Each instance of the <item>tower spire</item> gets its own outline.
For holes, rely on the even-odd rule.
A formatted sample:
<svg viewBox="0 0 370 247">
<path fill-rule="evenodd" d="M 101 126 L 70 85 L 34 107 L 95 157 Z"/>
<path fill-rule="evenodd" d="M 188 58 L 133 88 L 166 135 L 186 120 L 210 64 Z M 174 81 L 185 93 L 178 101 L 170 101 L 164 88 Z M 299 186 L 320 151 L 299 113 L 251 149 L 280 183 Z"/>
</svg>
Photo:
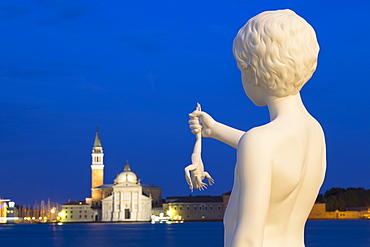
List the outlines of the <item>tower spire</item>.
<svg viewBox="0 0 370 247">
<path fill-rule="evenodd" d="M 98 130 L 99 130 L 99 127 L 96 127 L 96 132 L 94 144 L 94 147 L 102 147 L 102 146 Z"/>
</svg>

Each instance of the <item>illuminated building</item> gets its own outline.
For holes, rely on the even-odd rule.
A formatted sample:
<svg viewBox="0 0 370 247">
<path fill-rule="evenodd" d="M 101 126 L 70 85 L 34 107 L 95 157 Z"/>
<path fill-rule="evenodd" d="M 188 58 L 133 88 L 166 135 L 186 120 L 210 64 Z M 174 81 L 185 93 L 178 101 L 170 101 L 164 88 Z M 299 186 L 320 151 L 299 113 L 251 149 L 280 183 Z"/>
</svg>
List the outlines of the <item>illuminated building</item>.
<svg viewBox="0 0 370 247">
<path fill-rule="evenodd" d="M 165 211 L 171 220 L 188 221 L 222 221 L 224 214 L 223 200 L 222 196 L 179 196 L 177 197 L 167 197 L 165 203 L 163 207 Z"/>
<path fill-rule="evenodd" d="M 18 218 L 14 216 L 17 214 L 16 213 L 15 202 L 11 201 L 8 199 L 0 199 L 0 223 L 14 224 Z"/>
<path fill-rule="evenodd" d="M 336 211 L 326 211 L 326 204 L 324 203 L 315 203 L 309 215 L 308 219 L 329 219 L 333 220 L 350 219 L 369 219 L 370 208 L 368 207 L 352 207 L 348 208 L 344 211 L 334 210 Z"/>
<path fill-rule="evenodd" d="M 0 198 L 0 223 L 6 223 L 7 221 L 6 216 L 7 218 L 7 205 L 5 201 L 6 200 L 1 200 Z"/>
<path fill-rule="evenodd" d="M 91 205 L 88 204 L 84 201 L 71 201 L 67 203 L 62 205 L 62 209 L 58 214 L 58 219 L 62 222 L 90 222 L 95 220 L 95 213 L 93 209 L 92 211 Z"/>
</svg>

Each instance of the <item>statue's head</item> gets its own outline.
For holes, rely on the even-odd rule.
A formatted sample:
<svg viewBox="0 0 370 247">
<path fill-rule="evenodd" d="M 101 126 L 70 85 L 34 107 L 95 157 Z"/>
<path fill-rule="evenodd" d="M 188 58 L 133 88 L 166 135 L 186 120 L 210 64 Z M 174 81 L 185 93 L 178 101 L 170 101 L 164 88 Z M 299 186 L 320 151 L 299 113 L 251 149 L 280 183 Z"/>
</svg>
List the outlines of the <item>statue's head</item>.
<svg viewBox="0 0 370 247">
<path fill-rule="evenodd" d="M 280 97 L 284 97 L 297 94 L 303 86 L 311 77 L 316 68 L 319 48 L 314 29 L 306 21 L 291 10 L 265 11 L 250 19 L 239 31 L 234 40 L 233 47 L 233 53 L 239 68 L 248 79 L 244 83 L 250 83 L 261 87 L 262 90 L 272 96 Z"/>
</svg>

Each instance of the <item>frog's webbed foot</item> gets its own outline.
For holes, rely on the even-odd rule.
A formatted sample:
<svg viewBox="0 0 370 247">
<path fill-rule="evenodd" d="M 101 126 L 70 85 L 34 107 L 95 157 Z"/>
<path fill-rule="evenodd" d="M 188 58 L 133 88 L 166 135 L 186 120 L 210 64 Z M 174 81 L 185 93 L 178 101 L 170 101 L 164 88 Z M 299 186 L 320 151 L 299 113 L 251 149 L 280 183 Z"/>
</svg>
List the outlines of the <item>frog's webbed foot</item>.
<svg viewBox="0 0 370 247">
<path fill-rule="evenodd" d="M 212 178 L 208 172 L 204 172 L 205 177 L 207 178 L 208 182 L 209 185 L 213 185 L 215 183 L 213 178 Z"/>
<path fill-rule="evenodd" d="M 199 189 L 201 191 L 205 190 L 206 188 L 207 190 L 207 184 L 202 182 L 201 183 Z"/>
<path fill-rule="evenodd" d="M 207 184 L 203 182 L 202 183 L 202 179 L 205 177 L 202 178 L 202 176 L 195 176 L 194 183 L 194 188 L 198 189 L 202 191 L 205 189 L 207 189 Z"/>
</svg>

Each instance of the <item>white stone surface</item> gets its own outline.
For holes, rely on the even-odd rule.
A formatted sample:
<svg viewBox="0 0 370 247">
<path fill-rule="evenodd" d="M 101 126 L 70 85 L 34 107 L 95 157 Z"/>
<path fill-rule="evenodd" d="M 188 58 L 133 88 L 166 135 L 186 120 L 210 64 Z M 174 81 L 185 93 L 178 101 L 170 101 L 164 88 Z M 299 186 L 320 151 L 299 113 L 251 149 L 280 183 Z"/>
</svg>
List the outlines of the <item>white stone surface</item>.
<svg viewBox="0 0 370 247">
<path fill-rule="evenodd" d="M 113 190 L 112 195 L 102 199 L 102 221 L 149 221 L 151 216 L 151 204 L 152 199 L 143 195 L 142 192 L 142 187 L 135 173 L 132 172 L 128 164 L 126 164 L 124 171 L 118 175 L 113 186 Z"/>
</svg>

